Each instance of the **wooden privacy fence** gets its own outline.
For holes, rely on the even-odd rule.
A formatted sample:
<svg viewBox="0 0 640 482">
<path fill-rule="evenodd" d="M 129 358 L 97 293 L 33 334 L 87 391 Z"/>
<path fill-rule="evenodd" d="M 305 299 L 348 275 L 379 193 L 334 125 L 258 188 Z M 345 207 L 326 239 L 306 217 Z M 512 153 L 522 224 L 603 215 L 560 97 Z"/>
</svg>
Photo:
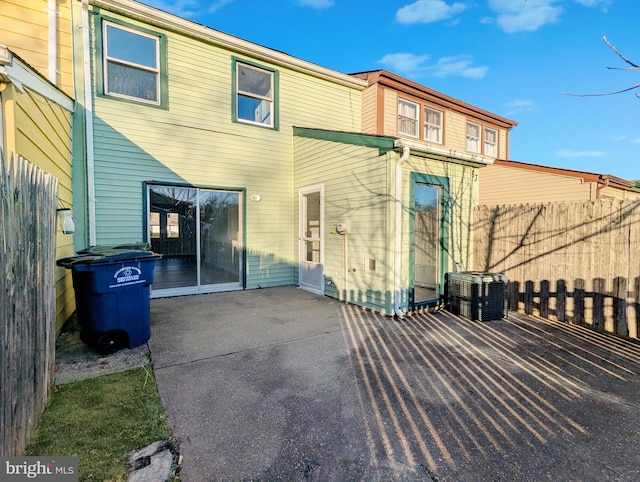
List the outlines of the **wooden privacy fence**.
<svg viewBox="0 0 640 482">
<path fill-rule="evenodd" d="M 504 273 L 509 279 L 509 309 L 548 318 L 588 326 L 595 329 L 633 338 L 639 338 L 640 308 L 640 202 L 631 200 L 621 201 L 602 200 L 593 202 L 558 203 L 539 205 L 523 205 L 481 206 L 476 209 L 474 225 L 474 248 L 475 270 Z"/>
<path fill-rule="evenodd" d="M 55 353 L 55 286 L 54 282 L 58 180 L 19 156 L 6 162 L 0 152 L 0 405 L 0 456 L 14 456 L 22 453 L 47 403 L 52 384 Z"/>
</svg>

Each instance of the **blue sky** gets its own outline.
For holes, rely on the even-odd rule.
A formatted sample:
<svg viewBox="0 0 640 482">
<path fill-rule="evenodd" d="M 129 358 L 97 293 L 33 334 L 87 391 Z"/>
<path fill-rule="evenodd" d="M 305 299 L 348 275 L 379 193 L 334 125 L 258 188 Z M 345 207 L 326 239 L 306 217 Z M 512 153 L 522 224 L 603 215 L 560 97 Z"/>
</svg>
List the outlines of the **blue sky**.
<svg viewBox="0 0 640 482">
<path fill-rule="evenodd" d="M 344 73 L 386 69 L 446 94 L 518 122 L 510 137 L 510 158 L 519 161 L 615 175 L 630 180 L 640 180 L 640 97 L 640 89 L 611 96 L 574 97 L 562 93 L 594 94 L 618 91 L 640 83 L 640 70 L 612 70 L 607 67 L 626 69 L 630 67 L 603 42 L 604 36 L 625 58 L 640 65 L 640 3 L 636 0 L 319 0 L 143 0 L 147 4 L 232 35 Z"/>
</svg>

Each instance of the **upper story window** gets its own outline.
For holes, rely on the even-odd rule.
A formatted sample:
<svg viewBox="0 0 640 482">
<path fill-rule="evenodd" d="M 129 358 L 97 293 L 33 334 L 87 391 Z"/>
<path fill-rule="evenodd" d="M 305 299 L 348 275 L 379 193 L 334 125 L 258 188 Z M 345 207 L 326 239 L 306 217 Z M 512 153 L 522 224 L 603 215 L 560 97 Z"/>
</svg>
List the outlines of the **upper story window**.
<svg viewBox="0 0 640 482">
<path fill-rule="evenodd" d="M 162 36 L 135 29 L 109 21 L 103 20 L 102 28 L 103 94 L 159 106 L 163 104 L 163 93 L 161 89 L 162 66 L 161 55 L 161 49 L 164 44 L 164 40 Z"/>
<path fill-rule="evenodd" d="M 443 129 L 442 124 L 443 116 L 442 112 L 426 107 L 424 108 L 424 136 L 425 140 L 437 143 L 443 143 L 443 134 L 442 136 Z"/>
<path fill-rule="evenodd" d="M 485 127 L 484 132 L 484 153 L 486 156 L 497 157 L 498 153 L 498 148 L 497 144 L 498 138 L 498 133 L 496 130 Z"/>
<path fill-rule="evenodd" d="M 274 70 L 239 61 L 234 59 L 235 82 L 234 87 L 234 120 L 241 122 L 253 124 L 271 128 L 277 128 L 277 98 L 278 72 Z"/>
<path fill-rule="evenodd" d="M 479 153 L 481 152 L 481 125 L 470 122 L 467 122 L 466 133 L 466 149 L 469 151 Z"/>
<path fill-rule="evenodd" d="M 419 137 L 419 105 L 415 103 L 402 99 L 398 99 L 398 133 L 414 137 Z"/>
</svg>

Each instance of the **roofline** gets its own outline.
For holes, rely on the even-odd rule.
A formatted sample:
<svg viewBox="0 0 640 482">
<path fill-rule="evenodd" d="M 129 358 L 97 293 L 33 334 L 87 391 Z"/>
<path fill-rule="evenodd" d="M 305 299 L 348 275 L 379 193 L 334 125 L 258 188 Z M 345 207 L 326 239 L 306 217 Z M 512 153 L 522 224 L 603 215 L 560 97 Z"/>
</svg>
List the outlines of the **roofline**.
<svg viewBox="0 0 640 482">
<path fill-rule="evenodd" d="M 376 83 L 420 97 L 429 96 L 429 101 L 438 104 L 443 107 L 448 108 L 454 106 L 458 111 L 492 123 L 497 124 L 506 129 L 511 129 L 518 125 L 516 121 L 500 116 L 430 88 L 388 71 L 380 70 L 365 71 L 351 74 L 355 77 L 367 79 L 370 85 Z"/>
<path fill-rule="evenodd" d="M 300 59 L 279 51 L 253 43 L 177 16 L 161 10 L 130 0 L 89 0 L 90 5 L 127 16 L 155 26 L 186 35 L 213 45 L 278 65 L 285 67 L 345 86 L 362 90 L 368 86 L 367 82 L 349 75 Z"/>
<path fill-rule="evenodd" d="M 635 181 L 630 181 L 608 174 L 602 174 L 585 171 L 574 170 L 565 168 L 526 163 L 518 161 L 498 159 L 493 163 L 496 165 L 533 171 L 542 172 L 579 178 L 586 182 L 607 183 L 609 186 L 625 190 L 636 191 L 640 190 L 639 182 Z"/>
</svg>

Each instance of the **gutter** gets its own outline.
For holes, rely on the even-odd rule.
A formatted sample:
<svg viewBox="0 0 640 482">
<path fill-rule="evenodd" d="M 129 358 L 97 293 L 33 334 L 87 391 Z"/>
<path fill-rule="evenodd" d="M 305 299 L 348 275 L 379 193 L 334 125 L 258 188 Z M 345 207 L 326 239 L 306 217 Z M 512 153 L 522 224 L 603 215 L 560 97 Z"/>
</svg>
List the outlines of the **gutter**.
<svg viewBox="0 0 640 482">
<path fill-rule="evenodd" d="M 395 194 L 396 198 L 395 221 L 394 260 L 394 289 L 395 293 L 394 300 L 394 313 L 400 318 L 404 318 L 405 313 L 402 309 L 401 304 L 401 291 L 402 253 L 402 166 L 408 160 L 411 151 L 410 147 L 406 145 L 402 147 L 403 153 L 396 163 L 395 173 L 396 181 Z"/>
<path fill-rule="evenodd" d="M 57 84 L 57 7 L 56 0 L 48 0 L 48 6 L 47 10 L 48 14 L 48 80 L 55 85 Z"/>
<path fill-rule="evenodd" d="M 89 245 L 94 247 L 97 243 L 96 238 L 95 207 L 96 200 L 95 195 L 95 176 L 93 130 L 92 86 L 91 75 L 90 50 L 89 11 L 89 0 L 82 0 L 82 28 L 83 46 L 84 98 L 84 110 L 86 153 L 88 212 L 88 223 Z"/>
</svg>

